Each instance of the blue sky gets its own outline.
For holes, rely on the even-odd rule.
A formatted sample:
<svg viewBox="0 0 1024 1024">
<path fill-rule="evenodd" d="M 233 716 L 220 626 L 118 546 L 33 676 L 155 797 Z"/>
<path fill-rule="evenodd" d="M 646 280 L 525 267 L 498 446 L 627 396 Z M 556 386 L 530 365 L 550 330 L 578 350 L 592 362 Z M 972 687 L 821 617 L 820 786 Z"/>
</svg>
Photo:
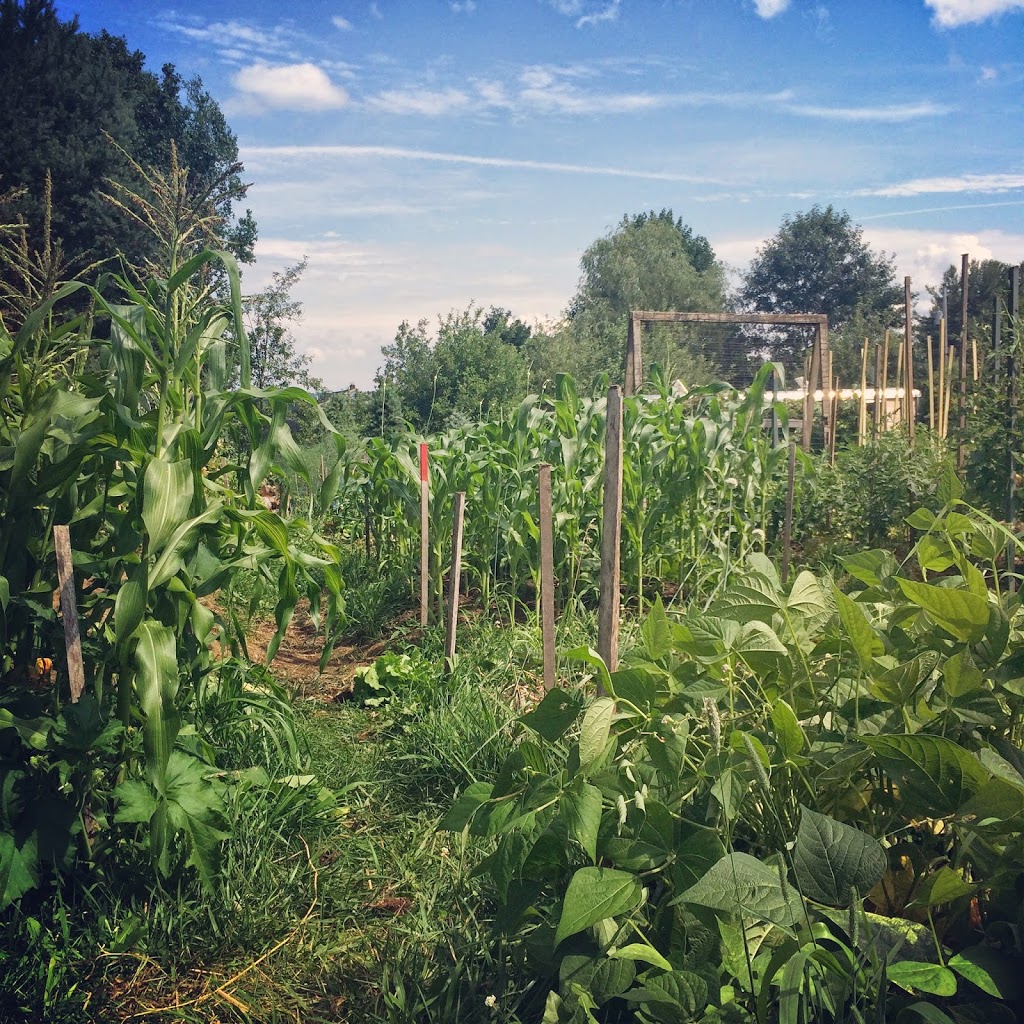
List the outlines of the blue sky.
<svg viewBox="0 0 1024 1024">
<path fill-rule="evenodd" d="M 738 273 L 787 216 L 829 202 L 848 211 L 873 246 L 896 256 L 898 269 L 921 291 L 963 252 L 1010 261 L 1024 259 L 1024 0 L 347 0 L 219 0 L 215 3 L 151 1 L 143 17 L 137 0 L 56 0 L 63 17 L 77 13 L 85 31 L 105 28 L 144 52 L 153 71 L 170 60 L 184 76 L 200 75 L 238 136 L 260 234 L 257 264 L 246 272 L 245 289 L 256 291 L 277 271 L 307 255 L 310 266 L 295 293 L 306 309 L 295 337 L 329 387 L 368 386 L 397 325 L 476 304 L 505 306 L 529 322 L 558 320 L 577 285 L 581 252 L 628 213 L 671 206 Z"/>
</svg>

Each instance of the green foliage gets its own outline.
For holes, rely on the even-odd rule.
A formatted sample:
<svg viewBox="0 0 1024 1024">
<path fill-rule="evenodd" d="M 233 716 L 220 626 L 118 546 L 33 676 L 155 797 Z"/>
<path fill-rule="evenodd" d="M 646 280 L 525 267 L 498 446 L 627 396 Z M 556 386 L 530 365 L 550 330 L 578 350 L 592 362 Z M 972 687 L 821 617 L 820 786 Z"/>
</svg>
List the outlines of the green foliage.
<svg viewBox="0 0 1024 1024">
<path fill-rule="evenodd" d="M 823 313 L 829 316 L 830 328 L 839 329 L 857 315 L 878 317 L 885 326 L 890 326 L 903 294 L 896 284 L 893 260 L 884 254 L 874 254 L 862 239 L 862 232 L 845 212 L 814 206 L 810 211 L 785 218 L 777 234 L 759 249 L 746 274 L 741 297 L 747 308 L 766 313 Z M 809 343 L 808 337 L 795 332 L 777 331 L 769 345 L 773 358 L 783 362 L 790 377 L 802 371 L 802 353 Z"/>
<path fill-rule="evenodd" d="M 477 867 L 497 905 L 494 928 L 525 960 L 537 983 L 524 1019 L 552 1021 L 813 1021 L 998 1016 L 1021 948 L 1013 938 L 995 954 L 991 943 L 1019 913 L 1024 824 L 1020 682 L 1022 640 L 1020 604 L 1002 593 L 989 521 L 950 493 L 939 515 L 920 509 L 910 519 L 923 533 L 902 573 L 893 558 L 874 551 L 847 560 L 857 582 L 851 594 L 833 593 L 805 570 L 785 589 L 769 560 L 757 554 L 706 610 L 695 604 L 675 619 L 656 603 L 641 634 L 643 642 L 610 677 L 591 651 L 574 652 L 588 672 L 600 675 L 610 695 L 586 701 L 573 691 L 555 690 L 520 720 L 522 732 L 494 781 L 467 787 L 440 827 L 494 842 L 492 851 Z M 932 579 L 936 549 L 942 548 L 952 571 Z"/>
<path fill-rule="evenodd" d="M 623 218 L 615 229 L 593 243 L 581 257 L 581 281 L 567 311 L 569 347 L 560 351 L 558 361 L 538 348 L 538 373 L 542 381 L 560 372 L 569 372 L 582 382 L 604 372 L 617 379 L 623 364 L 629 310 L 699 310 L 712 313 L 724 309 L 725 273 L 705 238 L 696 235 L 667 209 L 657 216 L 653 213 Z M 705 383 L 717 374 L 713 362 L 701 359 L 700 341 L 681 346 L 672 331 L 662 331 L 650 343 L 668 377 L 684 376 L 688 383 Z"/>
<path fill-rule="evenodd" d="M 140 268 L 155 257 L 155 245 L 141 225 L 122 218 L 103 197 L 111 179 L 136 190 L 143 185 L 133 165 L 166 164 L 175 141 L 181 161 L 192 170 L 192 187 L 197 195 L 206 195 L 218 181 L 226 186 L 213 201 L 218 219 L 219 247 L 230 247 L 240 259 L 250 259 L 255 228 L 249 217 L 232 227 L 231 204 L 244 196 L 236 141 L 217 106 L 197 79 L 184 83 L 171 64 L 164 67 L 160 78 L 144 69 L 144 54 L 129 49 L 124 39 L 102 32 L 93 36 L 80 31 L 77 18 L 61 22 L 51 0 L 5 0 L 0 7 L 0 85 L 5 99 L 0 116 L 0 134 L 4 139 L 0 168 L 3 189 L 20 189 L 7 216 L 29 225 L 26 249 L 44 250 L 44 226 L 79 272 L 98 258 L 122 254 L 131 266 Z M 52 176 L 52 210 L 45 212 L 47 175 Z"/>
<path fill-rule="evenodd" d="M 519 351 L 525 341 L 524 326 L 518 320 L 510 325 L 506 311 L 493 309 L 485 318 L 482 308 L 470 306 L 463 312 L 453 311 L 440 319 L 436 339 L 430 340 L 425 319 L 414 328 L 403 322 L 392 345 L 383 347 L 385 361 L 376 378 L 379 401 L 377 431 L 387 434 L 403 419 L 412 429 L 427 431 L 494 416 L 520 399 L 526 389 L 526 365 Z"/>
</svg>

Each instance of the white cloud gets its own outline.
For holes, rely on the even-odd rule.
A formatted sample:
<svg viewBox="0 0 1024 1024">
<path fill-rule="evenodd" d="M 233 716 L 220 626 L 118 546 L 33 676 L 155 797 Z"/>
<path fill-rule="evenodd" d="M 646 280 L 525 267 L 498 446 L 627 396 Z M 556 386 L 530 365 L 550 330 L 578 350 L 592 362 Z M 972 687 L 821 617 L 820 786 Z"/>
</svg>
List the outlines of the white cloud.
<svg viewBox="0 0 1024 1024">
<path fill-rule="evenodd" d="M 981 66 L 979 73 L 979 81 L 984 82 L 990 82 L 996 80 L 998 76 L 998 72 L 995 68 L 988 66 Z"/>
<path fill-rule="evenodd" d="M 782 13 L 788 8 L 790 0 L 754 0 L 756 12 L 761 18 L 770 19 Z"/>
<path fill-rule="evenodd" d="M 550 0 L 550 5 L 559 13 L 565 16 L 577 18 L 575 24 L 577 28 L 617 20 L 622 0 Z"/>
<path fill-rule="evenodd" d="M 934 11 L 933 23 L 940 28 L 955 28 L 963 25 L 979 23 L 1002 14 L 1024 10 L 1024 0 L 925 0 L 926 5 Z"/>
<path fill-rule="evenodd" d="M 376 1 L 375 0 L 369 4 L 369 12 L 371 16 L 378 20 L 383 20 L 383 15 Z"/>
<path fill-rule="evenodd" d="M 223 58 L 232 61 L 250 59 L 255 55 L 280 58 L 296 58 L 302 37 L 294 27 L 286 23 L 264 28 L 247 21 L 232 19 L 221 21 L 207 21 L 200 17 L 183 15 L 173 12 L 158 16 L 156 23 L 162 30 L 182 36 L 194 43 L 207 44 L 216 48 Z"/>
<path fill-rule="evenodd" d="M 476 9 L 476 4 L 475 0 L 462 0 L 462 3 L 457 0 L 450 0 L 449 7 L 453 13 L 473 13 Z"/>
<path fill-rule="evenodd" d="M 516 169 L 696 184 L 728 184 L 721 179 L 680 173 L 672 171 L 645 170 L 634 167 L 620 167 L 576 164 L 525 159 L 481 156 L 398 147 L 331 145 L 283 146 L 246 146 L 241 148 L 241 157 L 249 168 L 289 161 L 308 161 L 314 159 L 350 159 L 379 158 L 406 161 L 420 161 L 490 167 L 501 169 Z"/>
<path fill-rule="evenodd" d="M 353 31 L 353 24 L 345 18 L 339 15 L 335 15 L 330 19 L 333 25 L 340 30 L 345 31 Z"/>
<path fill-rule="evenodd" d="M 491 80 L 476 80 L 474 84 L 481 99 L 485 104 L 492 107 L 511 108 L 513 104 L 507 93 L 503 83 Z"/>
<path fill-rule="evenodd" d="M 906 182 L 855 191 L 853 195 L 864 196 L 899 197 L 934 194 L 979 193 L 1001 193 L 1024 189 L 1024 173 L 991 173 L 989 174 L 967 174 L 955 176 L 912 179 Z"/>
<path fill-rule="evenodd" d="M 795 104 L 788 105 L 785 109 L 791 113 L 812 118 L 845 122 L 869 122 L 902 123 L 920 118 L 941 116 L 950 112 L 952 108 L 929 102 L 898 104 L 873 107 L 835 107 Z"/>
<path fill-rule="evenodd" d="M 389 113 L 402 115 L 411 114 L 432 117 L 440 116 L 467 107 L 470 102 L 469 96 L 460 90 L 452 89 L 442 90 L 413 89 L 409 90 L 389 90 L 370 98 L 368 102 L 373 108 Z"/>
<path fill-rule="evenodd" d="M 576 27 L 580 28 L 590 25 L 613 21 L 617 19 L 619 12 L 621 0 L 612 0 L 607 6 L 600 10 L 581 16 L 576 23 Z"/>
<path fill-rule="evenodd" d="M 255 101 L 262 106 L 277 109 L 300 110 L 318 110 L 334 109 L 347 105 L 348 97 L 345 90 L 333 84 L 330 79 L 321 69 L 310 63 L 274 66 L 259 63 L 238 71 L 233 79 L 233 83 L 245 97 Z"/>
</svg>

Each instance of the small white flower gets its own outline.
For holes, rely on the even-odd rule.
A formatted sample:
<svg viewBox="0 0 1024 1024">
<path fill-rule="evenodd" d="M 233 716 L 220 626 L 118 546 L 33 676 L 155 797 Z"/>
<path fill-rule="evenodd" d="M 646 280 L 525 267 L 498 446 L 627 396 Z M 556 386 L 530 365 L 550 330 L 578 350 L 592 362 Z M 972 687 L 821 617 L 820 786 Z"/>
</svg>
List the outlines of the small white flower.
<svg viewBox="0 0 1024 1024">
<path fill-rule="evenodd" d="M 486 997 L 484 1001 L 485 1006 L 492 1010 L 492 1011 L 496 1009 L 497 1000 L 495 995 L 492 994 Z"/>
</svg>

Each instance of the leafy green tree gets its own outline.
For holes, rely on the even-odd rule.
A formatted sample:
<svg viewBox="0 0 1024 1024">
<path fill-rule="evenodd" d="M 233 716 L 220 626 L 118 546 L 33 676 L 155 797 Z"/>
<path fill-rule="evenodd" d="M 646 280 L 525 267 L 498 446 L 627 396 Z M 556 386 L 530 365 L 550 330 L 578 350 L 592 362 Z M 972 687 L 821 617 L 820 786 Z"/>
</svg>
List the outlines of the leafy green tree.
<svg viewBox="0 0 1024 1024">
<path fill-rule="evenodd" d="M 376 376 L 378 403 L 383 419 L 400 415 L 417 430 L 438 430 L 455 423 L 487 417 L 518 400 L 525 392 L 528 366 L 515 343 L 526 329 L 520 321 L 511 321 L 508 311 L 494 309 L 484 318 L 483 309 L 471 306 L 464 311 L 452 311 L 440 319 L 435 339 L 429 337 L 427 320 L 422 320 L 414 327 L 403 321 L 392 345 L 384 347 L 385 362 Z M 381 421 L 382 431 L 388 426 Z"/>
<path fill-rule="evenodd" d="M 45 219 L 45 181 L 48 170 L 53 177 L 49 231 L 69 259 L 83 265 L 121 253 L 132 267 L 140 268 L 155 257 L 152 235 L 103 198 L 113 181 L 134 189 L 142 183 L 131 162 L 147 167 L 168 165 L 173 140 L 181 163 L 190 168 L 190 187 L 199 195 L 216 191 L 220 238 L 240 259 L 251 259 L 256 226 L 249 215 L 233 223 L 232 204 L 245 195 L 236 138 L 199 79 L 184 82 L 171 65 L 164 65 L 161 78 L 145 70 L 143 53 L 129 49 L 125 40 L 104 31 L 95 36 L 80 31 L 78 20 L 60 21 L 52 0 L 0 0 L 0 166 L 0 186 L 19 191 L 7 208 L 5 220 L 27 224 L 29 248 L 38 249 Z"/>
<path fill-rule="evenodd" d="M 278 387 L 296 384 L 311 392 L 323 389 L 323 382 L 308 371 L 312 359 L 298 350 L 290 327 L 302 318 L 302 303 L 292 297 L 292 291 L 309 263 L 305 256 L 299 263 L 273 274 L 271 283 L 260 292 L 243 298 L 243 308 L 251 355 L 252 384 L 258 388 Z"/>
<path fill-rule="evenodd" d="M 603 372 L 615 379 L 621 378 L 630 309 L 721 312 L 725 303 L 725 273 L 705 238 L 698 236 L 669 210 L 625 216 L 615 229 L 589 246 L 581 258 L 581 280 L 567 311 L 566 336 L 549 349 L 533 348 L 539 374 L 548 377 L 561 370 L 570 372 L 584 382 Z M 677 342 L 655 343 L 668 372 L 675 373 L 685 363 L 694 364 L 693 356 L 700 353 L 700 341 L 690 343 L 690 351 Z M 667 338 L 679 339 L 681 331 L 663 332 Z"/>
<path fill-rule="evenodd" d="M 1010 264 L 994 259 L 972 260 L 968 264 L 968 336 L 977 340 L 983 351 L 991 344 L 991 322 L 996 298 L 1004 305 L 1008 300 Z M 962 327 L 962 299 L 961 266 L 950 265 L 946 270 L 939 285 L 927 289 L 932 298 L 930 317 L 935 326 L 934 335 L 938 335 L 938 323 L 942 312 L 944 295 L 946 301 L 947 337 L 958 345 Z"/>
<path fill-rule="evenodd" d="M 785 218 L 777 234 L 762 246 L 748 269 L 741 292 L 742 303 L 750 310 L 767 313 L 827 313 L 830 328 L 838 332 L 856 317 L 891 327 L 898 322 L 904 291 L 897 285 L 893 257 L 876 253 L 864 242 L 862 229 L 851 221 L 849 214 L 830 205 Z M 806 330 L 778 331 L 757 342 L 769 349 L 773 358 L 783 361 L 788 371 L 801 368 L 803 352 L 809 342 Z"/>
</svg>

